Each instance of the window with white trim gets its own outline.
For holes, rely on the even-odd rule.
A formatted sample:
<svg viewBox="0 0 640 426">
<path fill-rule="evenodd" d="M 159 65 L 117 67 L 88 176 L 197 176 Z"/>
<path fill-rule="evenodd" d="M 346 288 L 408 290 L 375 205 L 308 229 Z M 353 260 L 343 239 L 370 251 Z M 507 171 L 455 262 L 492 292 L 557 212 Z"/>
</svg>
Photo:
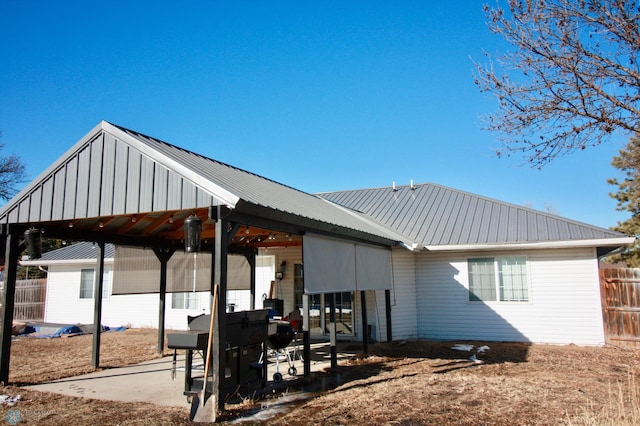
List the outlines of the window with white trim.
<svg viewBox="0 0 640 426">
<path fill-rule="evenodd" d="M 469 289 L 469 301 L 496 301 L 529 302 L 529 291 L 526 256 L 501 256 L 499 257 L 469 258 L 468 263 Z"/>
<path fill-rule="evenodd" d="M 172 309 L 198 309 L 198 300 L 196 292 L 179 292 L 177 293 L 172 293 Z"/>
<path fill-rule="evenodd" d="M 81 269 L 81 278 L 79 299 L 92 299 L 93 297 L 95 281 L 95 269 L 91 268 L 92 269 Z M 103 278 L 102 299 L 108 299 L 111 293 L 111 268 L 105 267 L 104 269 Z"/>
</svg>

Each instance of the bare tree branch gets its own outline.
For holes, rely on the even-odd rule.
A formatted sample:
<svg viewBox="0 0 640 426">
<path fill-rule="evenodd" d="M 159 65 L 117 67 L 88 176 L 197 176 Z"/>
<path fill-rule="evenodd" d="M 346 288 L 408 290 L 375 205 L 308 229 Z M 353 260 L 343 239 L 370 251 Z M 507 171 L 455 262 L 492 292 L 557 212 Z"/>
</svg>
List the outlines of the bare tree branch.
<svg viewBox="0 0 640 426">
<path fill-rule="evenodd" d="M 499 110 L 486 117 L 485 129 L 499 133 L 503 146 L 498 155 L 521 154 L 533 167 L 541 167 L 559 156 L 600 144 L 608 140 L 616 130 L 635 135 L 640 131 L 640 67 L 638 63 L 640 48 L 640 10 L 636 1 L 625 0 L 509 0 L 508 9 L 484 7 L 490 31 L 503 37 L 516 50 L 496 56 L 485 53 L 489 61 L 489 66 L 474 62 L 476 69 L 476 83 L 482 92 L 490 92 L 498 98 Z"/>
<path fill-rule="evenodd" d="M 8 155 L 10 156 L 0 157 L 0 199 L 7 200 L 13 197 L 18 191 L 19 186 L 25 181 L 25 168 L 18 156 L 14 155 Z M 4 149 L 4 144 L 0 144 L 0 150 Z M 0 137 L 3 135 L 0 131 Z"/>
</svg>

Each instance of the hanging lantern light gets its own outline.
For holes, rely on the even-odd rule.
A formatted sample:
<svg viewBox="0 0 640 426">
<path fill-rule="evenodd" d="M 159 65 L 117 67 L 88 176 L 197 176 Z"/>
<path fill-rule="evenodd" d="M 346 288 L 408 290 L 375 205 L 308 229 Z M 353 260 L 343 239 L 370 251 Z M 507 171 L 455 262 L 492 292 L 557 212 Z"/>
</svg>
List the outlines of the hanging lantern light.
<svg viewBox="0 0 640 426">
<path fill-rule="evenodd" d="M 199 252 L 201 243 L 202 222 L 200 218 L 196 216 L 190 216 L 184 220 L 185 248 L 186 253 L 192 253 Z"/>
<path fill-rule="evenodd" d="M 31 228 L 24 231 L 24 236 L 28 255 L 30 259 L 37 259 L 41 258 L 42 252 L 42 242 L 41 231 L 35 228 Z"/>
</svg>

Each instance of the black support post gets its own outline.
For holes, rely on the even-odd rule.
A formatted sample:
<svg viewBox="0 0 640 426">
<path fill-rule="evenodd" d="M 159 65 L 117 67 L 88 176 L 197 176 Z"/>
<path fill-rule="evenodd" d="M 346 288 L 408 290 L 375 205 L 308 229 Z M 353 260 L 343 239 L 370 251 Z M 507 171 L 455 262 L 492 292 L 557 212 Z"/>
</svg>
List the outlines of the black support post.
<svg viewBox="0 0 640 426">
<path fill-rule="evenodd" d="M 154 252 L 160 263 L 160 278 L 159 301 L 158 334 L 157 353 L 162 354 L 164 350 L 165 319 L 166 315 L 166 298 L 167 276 L 167 266 L 170 259 L 175 252 L 175 248 L 162 249 L 160 248 L 154 247 Z"/>
<path fill-rule="evenodd" d="M 245 256 L 250 266 L 250 310 L 254 310 L 255 308 L 256 279 L 256 253 L 254 252 Z"/>
<path fill-rule="evenodd" d="M 0 349 L 0 383 L 8 384 L 9 373 L 10 353 L 15 293 L 17 268 L 19 256 L 21 251 L 19 247 L 19 234 L 10 232 L 14 229 L 9 228 L 7 234 L 2 237 L 5 242 L 5 280 L 3 288 L 0 291 L 0 318 L 2 321 L 1 331 L 2 335 Z"/>
<path fill-rule="evenodd" d="M 391 303 L 390 290 L 385 290 L 385 300 L 386 322 L 386 332 L 387 342 L 392 342 L 392 322 L 391 307 Z"/>
<path fill-rule="evenodd" d="M 102 303 L 102 294 L 104 278 L 104 263 L 105 245 L 104 241 L 97 242 L 98 252 L 94 282 L 94 329 L 93 340 L 92 363 L 93 368 L 99 368 L 100 356 L 100 346 L 102 326 L 101 325 Z"/>
<path fill-rule="evenodd" d="M 363 353 L 368 356 L 369 350 L 369 338 L 368 323 L 367 312 L 366 295 L 366 291 L 360 291 L 361 297 L 362 321 L 363 345 Z"/>
<path fill-rule="evenodd" d="M 218 387 L 217 391 L 218 395 L 218 410 L 223 411 L 225 407 L 225 399 L 223 394 L 226 363 L 226 307 L 227 285 L 227 259 L 229 234 L 228 223 L 220 217 L 220 212 L 218 212 L 215 228 L 214 283 L 219 284 L 218 301 L 218 314 L 216 319 L 218 332 L 218 341 L 213 343 L 218 345 L 218 369 L 213 371 L 213 374 L 217 374 L 218 380 Z"/>
</svg>

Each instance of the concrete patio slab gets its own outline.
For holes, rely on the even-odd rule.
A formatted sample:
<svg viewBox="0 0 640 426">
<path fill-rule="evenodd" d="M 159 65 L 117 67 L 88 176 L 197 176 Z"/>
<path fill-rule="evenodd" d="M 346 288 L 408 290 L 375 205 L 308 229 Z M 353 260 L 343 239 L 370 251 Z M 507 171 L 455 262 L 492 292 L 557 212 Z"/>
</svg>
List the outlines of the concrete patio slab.
<svg viewBox="0 0 640 426">
<path fill-rule="evenodd" d="M 79 376 L 57 380 L 37 385 L 25 386 L 25 388 L 71 396 L 105 400 L 131 402 L 144 402 L 164 406 L 184 407 L 189 408 L 190 404 L 184 394 L 184 355 L 178 355 L 175 379 L 172 379 L 173 356 L 165 357 L 129 366 L 104 370 Z M 330 366 L 330 348 L 327 342 L 316 342 L 311 345 L 311 372 L 321 371 Z M 299 358 L 293 361 L 298 373 L 298 376 L 289 376 L 288 371 L 289 366 L 285 357 L 280 355 L 280 370 L 284 382 L 294 379 L 303 374 L 303 362 Z M 338 358 L 339 362 L 355 355 L 360 350 L 361 345 L 357 343 L 339 343 L 338 348 Z M 276 370 L 275 357 L 269 357 L 267 380 L 269 384 Z M 194 366 L 195 376 L 198 367 Z"/>
</svg>

